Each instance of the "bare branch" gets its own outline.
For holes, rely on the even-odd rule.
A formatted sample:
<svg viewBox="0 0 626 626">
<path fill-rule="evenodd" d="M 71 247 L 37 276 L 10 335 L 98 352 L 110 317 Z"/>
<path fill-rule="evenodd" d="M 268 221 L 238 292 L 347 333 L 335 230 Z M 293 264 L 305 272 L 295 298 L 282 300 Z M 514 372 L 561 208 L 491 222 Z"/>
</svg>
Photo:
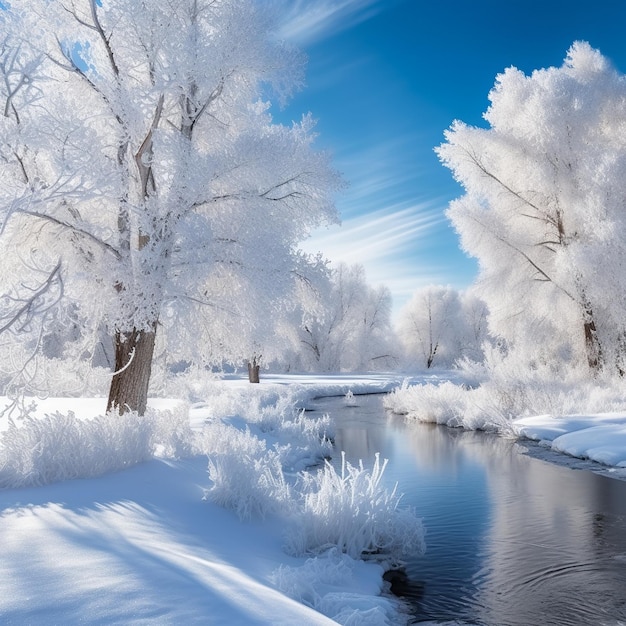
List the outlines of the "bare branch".
<svg viewBox="0 0 626 626">
<path fill-rule="evenodd" d="M 97 4 L 96 0 L 90 0 L 90 7 L 94 26 L 98 33 L 104 46 L 113 72 L 116 77 L 119 77 L 120 73 L 110 42 L 110 35 L 108 38 L 105 34 L 97 13 Z"/>
<path fill-rule="evenodd" d="M 61 8 L 72 16 L 79 24 L 88 28 L 92 30 L 97 31 L 97 29 L 94 25 L 87 22 L 79 17 L 76 12 L 66 7 L 65 5 L 61 4 Z"/>
<path fill-rule="evenodd" d="M 219 84 L 212 92 L 201 107 L 197 110 L 193 116 L 190 126 L 190 137 L 195 125 L 205 112 L 212 103 L 220 97 L 223 91 L 224 86 L 225 82 L 225 78 L 222 78 Z M 189 100 L 186 101 L 189 103 Z"/>
<path fill-rule="evenodd" d="M 548 240 L 544 241 L 541 241 L 534 244 L 537 247 L 543 247 L 548 250 L 552 252 L 556 253 L 556 250 L 552 247 L 550 246 L 562 246 L 561 242 L 555 241 Z"/>
<path fill-rule="evenodd" d="M 30 181 L 30 178 L 28 174 L 24 160 L 18 153 L 14 151 L 13 153 L 21 170 L 24 181 L 27 185 Z"/>
<path fill-rule="evenodd" d="M 527 214 L 521 214 L 530 218 L 549 222 L 556 226 L 555 222 L 545 211 L 522 195 L 521 193 L 514 190 L 498 177 L 484 166 L 478 156 L 465 149 L 465 152 L 482 173 L 502 187 L 506 191 L 536 211 L 540 216 L 534 216 Z"/>
</svg>

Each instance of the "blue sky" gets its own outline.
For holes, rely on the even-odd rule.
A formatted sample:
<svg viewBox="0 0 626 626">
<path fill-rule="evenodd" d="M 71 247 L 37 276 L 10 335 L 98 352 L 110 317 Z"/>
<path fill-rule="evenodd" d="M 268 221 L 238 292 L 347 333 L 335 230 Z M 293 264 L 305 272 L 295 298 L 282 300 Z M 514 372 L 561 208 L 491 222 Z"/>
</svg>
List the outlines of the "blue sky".
<svg viewBox="0 0 626 626">
<path fill-rule="evenodd" d="M 316 234 L 305 249 L 323 251 L 330 259 L 364 264 L 370 283 L 390 286 L 396 312 L 416 288 L 433 283 L 465 288 L 474 280 L 478 266 L 459 250 L 457 236 L 445 220 L 444 211 L 449 201 L 463 193 L 447 169 L 440 164 L 432 149 L 443 141 L 443 132 L 456 118 L 475 125 L 485 125 L 482 116 L 488 105 L 487 97 L 497 74 L 512 65 L 528 73 L 537 68 L 561 65 L 569 46 L 576 40 L 585 40 L 603 52 L 621 72 L 626 71 L 626 2 L 622 0 L 591 0 L 572 2 L 553 0 L 430 0 L 289 0 L 282 35 L 296 43 L 308 56 L 307 85 L 276 118 L 298 119 L 309 110 L 318 121 L 318 146 L 330 150 L 349 187 L 337 200 L 343 224 Z"/>
</svg>

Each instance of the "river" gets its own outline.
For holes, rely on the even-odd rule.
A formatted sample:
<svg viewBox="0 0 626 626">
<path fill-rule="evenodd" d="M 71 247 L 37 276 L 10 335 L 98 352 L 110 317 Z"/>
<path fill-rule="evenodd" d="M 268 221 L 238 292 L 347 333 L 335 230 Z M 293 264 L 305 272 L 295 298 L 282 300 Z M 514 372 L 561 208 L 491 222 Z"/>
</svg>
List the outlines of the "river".
<svg viewBox="0 0 626 626">
<path fill-rule="evenodd" d="M 345 451 L 348 462 L 371 464 L 376 451 L 389 460 L 384 479 L 391 487 L 397 482 L 403 505 L 415 508 L 426 526 L 427 553 L 407 559 L 406 580 L 394 582 L 394 591 L 409 601 L 414 623 L 428 622 L 498 626 L 626 626 L 626 482 L 536 459 L 526 452 L 524 444 L 493 435 L 412 422 L 384 411 L 381 396 L 355 396 L 356 406 L 346 406 L 340 397 L 316 400 L 318 410 L 330 413 L 336 422 L 336 454 L 333 463 L 340 462 L 339 450 Z"/>
</svg>

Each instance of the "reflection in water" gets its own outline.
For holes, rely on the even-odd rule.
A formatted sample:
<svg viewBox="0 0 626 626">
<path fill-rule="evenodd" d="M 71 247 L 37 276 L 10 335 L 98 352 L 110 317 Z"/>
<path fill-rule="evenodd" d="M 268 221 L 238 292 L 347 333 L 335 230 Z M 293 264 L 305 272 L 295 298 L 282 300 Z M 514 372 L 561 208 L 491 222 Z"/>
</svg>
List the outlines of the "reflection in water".
<svg viewBox="0 0 626 626">
<path fill-rule="evenodd" d="M 376 452 L 390 460 L 385 476 L 390 485 L 398 481 L 404 504 L 415 507 L 425 520 L 427 553 L 408 562 L 406 570 L 407 580 L 394 580 L 394 587 L 412 603 L 416 622 L 460 620 L 464 623 L 497 626 L 573 625 L 618 626 L 626 625 L 626 483 L 584 471 L 572 470 L 525 456 L 516 442 L 483 433 L 466 432 L 427 424 L 408 423 L 402 418 L 384 413 L 379 396 L 358 397 L 359 407 L 345 407 L 338 399 L 320 400 L 321 409 L 331 413 L 336 422 L 336 450 L 344 450 L 350 463 L 371 462 Z"/>
</svg>

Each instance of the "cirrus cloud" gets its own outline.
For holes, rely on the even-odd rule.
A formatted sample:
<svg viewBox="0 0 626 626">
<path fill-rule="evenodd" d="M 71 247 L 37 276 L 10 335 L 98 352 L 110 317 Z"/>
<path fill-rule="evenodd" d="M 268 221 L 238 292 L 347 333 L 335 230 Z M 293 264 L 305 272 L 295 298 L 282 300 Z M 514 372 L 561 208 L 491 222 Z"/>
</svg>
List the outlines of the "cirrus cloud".
<svg viewBox="0 0 626 626">
<path fill-rule="evenodd" d="M 351 27 L 372 17 L 383 9 L 383 0 L 292 0 L 281 5 L 283 17 L 281 21 L 280 36 L 285 39 L 302 45 L 309 44 Z"/>
</svg>

